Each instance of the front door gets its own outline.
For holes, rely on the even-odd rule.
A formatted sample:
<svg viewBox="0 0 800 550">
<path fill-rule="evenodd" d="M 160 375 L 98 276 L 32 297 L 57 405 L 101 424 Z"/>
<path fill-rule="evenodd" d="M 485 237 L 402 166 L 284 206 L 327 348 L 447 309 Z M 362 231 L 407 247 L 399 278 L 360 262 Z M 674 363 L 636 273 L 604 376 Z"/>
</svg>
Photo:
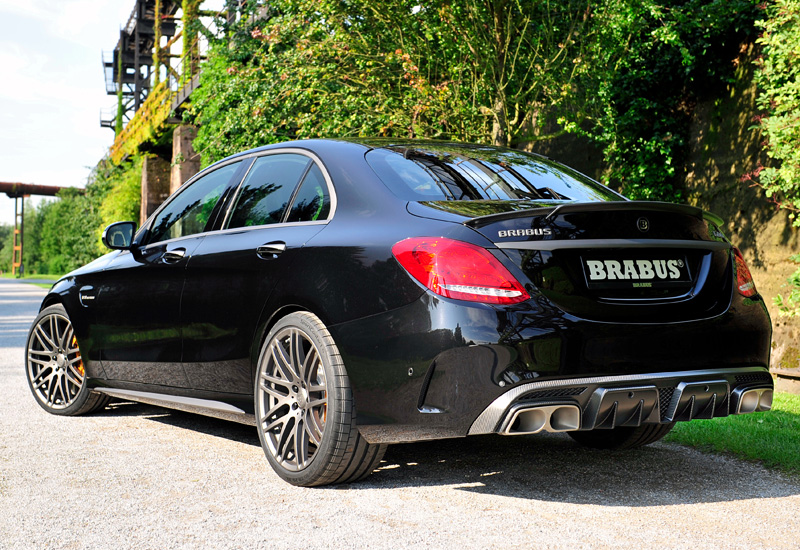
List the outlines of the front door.
<svg viewBox="0 0 800 550">
<path fill-rule="evenodd" d="M 96 322 L 92 335 L 93 347 L 100 350 L 100 357 L 107 379 L 120 381 L 178 387 L 188 386 L 182 363 L 182 342 L 180 304 L 184 283 L 186 265 L 204 238 L 204 232 L 213 222 L 220 200 L 234 183 L 240 163 L 236 162 L 221 167 L 201 177 L 170 198 L 156 213 L 146 231 L 138 236 L 142 242 L 121 253 L 101 272 L 88 282 L 86 292 L 92 292 L 95 297 L 92 301 Z"/>
</svg>

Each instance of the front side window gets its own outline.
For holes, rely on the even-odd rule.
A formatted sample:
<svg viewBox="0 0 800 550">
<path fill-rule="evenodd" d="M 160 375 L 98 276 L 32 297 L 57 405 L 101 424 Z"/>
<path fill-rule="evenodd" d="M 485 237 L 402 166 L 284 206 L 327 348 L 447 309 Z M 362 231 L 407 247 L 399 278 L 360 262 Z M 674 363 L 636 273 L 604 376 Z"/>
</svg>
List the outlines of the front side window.
<svg viewBox="0 0 800 550">
<path fill-rule="evenodd" d="M 204 231 L 216 204 L 239 167 L 240 161 L 222 167 L 202 177 L 190 185 L 179 194 L 175 196 L 157 216 L 152 225 L 148 242 L 157 242 L 199 233 Z"/>
<path fill-rule="evenodd" d="M 281 223 L 289 202 L 300 178 L 304 175 L 312 161 L 306 156 L 292 153 L 266 155 L 257 159 L 243 182 L 228 224 L 228 228 L 247 227 Z"/>
</svg>

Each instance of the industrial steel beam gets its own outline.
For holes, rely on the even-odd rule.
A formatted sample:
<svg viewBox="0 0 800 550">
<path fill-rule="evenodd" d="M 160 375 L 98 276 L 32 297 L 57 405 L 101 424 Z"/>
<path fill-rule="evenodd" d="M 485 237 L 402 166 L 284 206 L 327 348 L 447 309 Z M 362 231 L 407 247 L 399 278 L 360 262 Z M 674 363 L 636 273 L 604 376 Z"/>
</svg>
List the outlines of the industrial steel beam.
<svg viewBox="0 0 800 550">
<path fill-rule="evenodd" d="M 33 184 L 13 182 L 0 182 L 0 193 L 5 193 L 9 198 L 13 198 L 15 202 L 15 224 L 13 232 L 12 255 L 12 275 L 17 276 L 24 274 L 23 254 L 24 198 L 31 195 L 55 196 L 63 189 L 68 189 L 67 187 L 49 186 Z M 84 193 L 85 189 L 77 188 L 78 193 Z"/>
<path fill-rule="evenodd" d="M 55 196 L 63 189 L 68 189 L 68 187 L 50 186 L 24 183 L 10 182 L 0 182 L 0 193 L 6 193 L 9 198 L 15 198 L 32 195 Z M 79 193 L 84 193 L 85 189 L 78 189 Z"/>
</svg>

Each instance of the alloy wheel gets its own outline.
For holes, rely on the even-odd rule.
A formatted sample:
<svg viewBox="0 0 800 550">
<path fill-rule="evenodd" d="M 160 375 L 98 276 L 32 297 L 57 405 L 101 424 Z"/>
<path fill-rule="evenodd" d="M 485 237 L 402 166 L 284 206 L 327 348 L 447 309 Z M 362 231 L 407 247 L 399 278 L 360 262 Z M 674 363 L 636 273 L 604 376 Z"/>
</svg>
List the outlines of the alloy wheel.
<svg viewBox="0 0 800 550">
<path fill-rule="evenodd" d="M 257 409 L 258 420 L 268 451 L 281 466 L 290 471 L 304 470 L 314 458 L 321 444 L 327 419 L 328 391 L 325 370 L 318 350 L 307 334 L 296 327 L 288 327 L 275 334 L 270 343 L 259 370 Z"/>
<path fill-rule="evenodd" d="M 31 332 L 27 353 L 27 373 L 32 390 L 39 401 L 49 409 L 60 410 L 67 408 L 77 399 L 85 380 L 85 370 L 73 328 L 68 318 L 58 313 L 52 313 L 38 319 Z"/>
</svg>

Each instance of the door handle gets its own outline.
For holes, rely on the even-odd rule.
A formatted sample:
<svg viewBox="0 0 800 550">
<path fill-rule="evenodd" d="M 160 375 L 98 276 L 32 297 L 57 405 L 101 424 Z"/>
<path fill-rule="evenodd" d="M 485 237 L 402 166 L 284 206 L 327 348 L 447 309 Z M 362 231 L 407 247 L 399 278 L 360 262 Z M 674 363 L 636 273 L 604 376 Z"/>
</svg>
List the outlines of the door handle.
<svg viewBox="0 0 800 550">
<path fill-rule="evenodd" d="M 162 260 L 164 263 L 171 264 L 176 263 L 183 259 L 185 255 L 186 251 L 184 248 L 176 248 L 178 249 L 170 250 L 166 251 L 162 256 Z"/>
<path fill-rule="evenodd" d="M 262 259 L 273 259 L 275 258 L 286 250 L 286 243 L 277 241 L 268 243 L 262 245 L 257 248 L 257 255 Z"/>
</svg>

